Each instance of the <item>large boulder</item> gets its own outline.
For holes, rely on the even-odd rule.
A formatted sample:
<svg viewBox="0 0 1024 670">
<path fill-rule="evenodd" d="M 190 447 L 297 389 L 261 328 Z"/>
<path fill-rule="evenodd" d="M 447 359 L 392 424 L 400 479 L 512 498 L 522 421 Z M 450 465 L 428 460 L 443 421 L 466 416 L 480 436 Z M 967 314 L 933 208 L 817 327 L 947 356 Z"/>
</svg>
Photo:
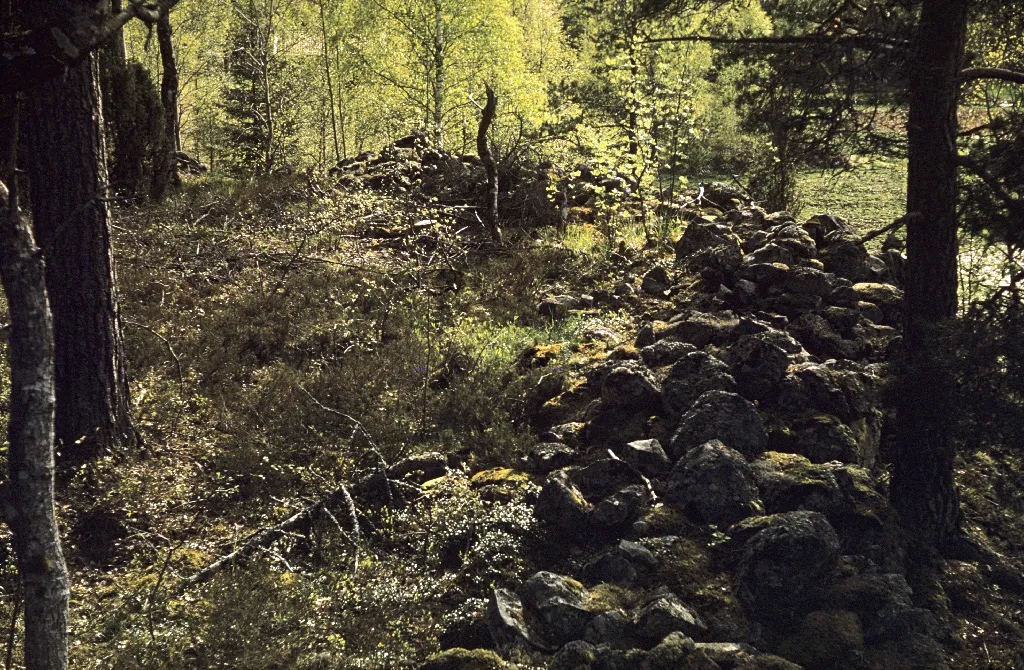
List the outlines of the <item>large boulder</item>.
<svg viewBox="0 0 1024 670">
<path fill-rule="evenodd" d="M 799 621 L 813 603 L 822 596 L 836 567 L 840 552 L 840 543 L 837 534 L 823 514 L 809 511 L 797 511 L 775 515 L 770 518 L 768 524 L 746 542 L 738 574 L 740 602 L 754 617 L 776 629 L 783 629 Z"/>
<path fill-rule="evenodd" d="M 539 494 L 533 513 L 541 524 L 562 535 L 571 538 L 577 538 L 586 531 L 588 517 L 593 507 L 571 480 L 565 470 L 558 470 L 549 475 Z"/>
<path fill-rule="evenodd" d="M 623 459 L 644 474 L 650 477 L 662 478 L 671 469 L 672 464 L 658 440 L 654 439 L 632 441 L 627 443 L 617 450 Z"/>
<path fill-rule="evenodd" d="M 749 399 L 764 400 L 774 395 L 779 384 L 785 376 L 790 362 L 787 353 L 763 333 L 743 336 L 727 351 L 725 358 L 735 379 L 740 393 Z"/>
<path fill-rule="evenodd" d="M 533 630 L 527 620 L 522 601 L 514 592 L 501 588 L 494 588 L 488 602 L 487 615 L 488 625 L 495 647 L 501 651 L 506 653 L 512 649 L 533 649 L 550 650 L 549 644 Z"/>
<path fill-rule="evenodd" d="M 805 363 L 792 365 L 780 387 L 777 403 L 780 408 L 797 413 L 812 411 L 837 416 L 842 422 L 851 423 L 862 417 L 875 415 L 882 380 L 878 368 L 845 361 L 831 361 L 824 363 Z"/>
<path fill-rule="evenodd" d="M 737 330 L 740 324 L 739 319 L 731 312 L 715 312 L 711 313 L 696 311 L 688 311 L 679 314 L 671 319 L 666 327 L 658 335 L 663 339 L 668 339 L 690 344 L 698 348 L 702 348 L 710 344 L 726 344 L 738 335 Z"/>
<path fill-rule="evenodd" d="M 660 407 L 660 391 L 649 376 L 636 368 L 618 367 L 610 372 L 604 380 L 601 391 L 601 400 L 607 410 L 614 411 L 637 412 L 656 412 Z"/>
<path fill-rule="evenodd" d="M 517 588 L 516 593 L 527 608 L 535 614 L 545 639 L 559 646 L 573 640 L 582 639 L 588 623 L 594 614 L 585 607 L 589 596 L 583 585 L 574 579 L 543 571 L 535 574 Z"/>
<path fill-rule="evenodd" d="M 675 246 L 676 263 L 685 266 L 691 267 L 702 264 L 695 258 L 698 254 L 714 249 L 730 250 L 734 249 L 738 255 L 740 248 L 740 240 L 729 227 L 712 221 L 705 221 L 695 220 L 688 225 L 682 236 Z"/>
<path fill-rule="evenodd" d="M 678 417 L 690 410 L 693 404 L 700 396 L 709 391 L 735 392 L 738 388 L 727 364 L 705 352 L 693 352 L 675 363 L 662 384 L 661 396 L 664 410 L 671 417 Z"/>
<path fill-rule="evenodd" d="M 699 523 L 723 526 L 728 526 L 750 516 L 764 513 L 751 467 L 741 454 L 716 439 L 690 451 L 676 463 L 667 485 L 666 499 L 686 513 Z"/>
<path fill-rule="evenodd" d="M 669 445 L 670 456 L 677 460 L 691 449 L 717 438 L 748 458 L 755 457 L 767 448 L 768 439 L 762 419 L 751 402 L 734 393 L 719 391 L 708 391 L 700 396 L 689 411 L 683 415 Z"/>
<path fill-rule="evenodd" d="M 587 499 L 596 501 L 608 497 L 624 487 L 644 484 L 644 478 L 636 469 L 627 462 L 614 458 L 605 458 L 594 462 L 584 468 L 574 471 L 571 475 L 572 481 Z"/>
<path fill-rule="evenodd" d="M 846 230 L 835 230 L 824 237 L 823 244 L 824 248 L 819 248 L 819 258 L 827 271 L 854 281 L 859 281 L 869 276 L 867 268 L 867 251 L 856 235 Z"/>
<path fill-rule="evenodd" d="M 689 354 L 697 351 L 696 347 L 691 344 L 667 340 L 662 340 L 641 348 L 640 353 L 641 359 L 647 367 L 654 369 L 675 363 Z M 653 339 L 655 333 L 651 328 L 651 338 Z"/>
<path fill-rule="evenodd" d="M 651 642 L 657 642 L 672 633 L 678 632 L 690 637 L 701 636 L 707 629 L 700 617 L 682 603 L 678 597 L 670 593 L 657 596 L 641 608 L 637 614 L 637 631 L 640 637 Z"/>
</svg>

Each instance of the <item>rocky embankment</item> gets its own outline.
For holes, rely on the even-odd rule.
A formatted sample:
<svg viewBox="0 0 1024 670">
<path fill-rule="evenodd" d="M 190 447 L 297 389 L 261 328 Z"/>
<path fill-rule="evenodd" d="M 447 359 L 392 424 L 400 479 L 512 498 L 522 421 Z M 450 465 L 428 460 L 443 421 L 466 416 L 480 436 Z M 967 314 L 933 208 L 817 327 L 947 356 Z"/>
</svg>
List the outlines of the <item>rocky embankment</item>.
<svg viewBox="0 0 1024 670">
<path fill-rule="evenodd" d="M 546 537 L 538 564 L 550 566 L 512 589 L 494 588 L 485 617 L 495 652 L 560 669 L 695 668 L 943 668 L 943 626 L 932 612 L 918 607 L 903 573 L 893 515 L 872 472 L 882 450 L 884 420 L 879 397 L 889 360 L 900 339 L 902 255 L 894 251 L 873 257 L 841 219 L 819 215 L 799 224 L 786 213 L 769 214 L 734 201 L 735 208 L 691 221 L 676 247 L 676 267 L 651 269 L 639 290 L 662 302 L 661 318 L 642 326 L 634 346 L 619 347 L 575 386 L 557 369 L 543 376 L 530 399 L 540 440 L 521 466 L 543 482 L 534 510 Z M 450 650 L 429 662 L 431 668 L 502 667 L 490 653 Z M 540 306 L 554 318 L 591 297 L 559 296 Z"/>
</svg>

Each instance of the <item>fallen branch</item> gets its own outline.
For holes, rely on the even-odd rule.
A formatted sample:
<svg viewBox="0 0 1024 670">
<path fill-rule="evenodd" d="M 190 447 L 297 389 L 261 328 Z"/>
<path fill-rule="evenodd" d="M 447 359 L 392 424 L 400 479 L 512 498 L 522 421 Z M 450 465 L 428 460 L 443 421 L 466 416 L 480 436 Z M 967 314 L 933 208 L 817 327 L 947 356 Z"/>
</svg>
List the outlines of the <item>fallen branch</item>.
<svg viewBox="0 0 1024 670">
<path fill-rule="evenodd" d="M 860 239 L 860 243 L 864 244 L 882 235 L 899 230 L 910 220 L 921 215 L 917 213 L 911 213 L 898 218 L 894 221 L 883 228 L 872 231 L 866 234 Z"/>
<path fill-rule="evenodd" d="M 224 556 L 193 575 L 179 582 L 174 592 L 176 596 L 180 596 L 190 589 L 207 582 L 222 570 L 238 565 L 256 553 L 266 550 L 275 542 L 293 532 L 301 530 L 317 520 L 327 516 L 330 507 L 343 503 L 348 507 L 350 518 L 355 519 L 355 505 L 346 486 L 343 485 L 325 495 L 321 501 L 309 506 L 274 526 L 267 527 L 249 536 L 238 549 Z M 358 538 L 358 522 L 352 530 Z"/>
</svg>

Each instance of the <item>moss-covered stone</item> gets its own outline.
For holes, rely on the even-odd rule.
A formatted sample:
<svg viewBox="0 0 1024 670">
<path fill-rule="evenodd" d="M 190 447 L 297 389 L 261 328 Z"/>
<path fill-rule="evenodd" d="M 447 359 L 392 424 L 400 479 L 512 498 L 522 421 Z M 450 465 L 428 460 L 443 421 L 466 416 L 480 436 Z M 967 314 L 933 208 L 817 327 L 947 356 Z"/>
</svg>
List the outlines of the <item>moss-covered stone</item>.
<svg viewBox="0 0 1024 670">
<path fill-rule="evenodd" d="M 799 633 L 783 642 L 778 650 L 781 655 L 796 662 L 809 670 L 853 670 L 860 666 L 864 650 L 864 634 L 860 619 L 855 613 L 844 610 L 821 610 L 809 613 L 802 622 Z"/>
<path fill-rule="evenodd" d="M 420 670 L 502 670 L 509 667 L 495 652 L 483 649 L 468 650 L 464 649 L 452 649 L 430 656 L 424 664 L 420 666 Z"/>
</svg>

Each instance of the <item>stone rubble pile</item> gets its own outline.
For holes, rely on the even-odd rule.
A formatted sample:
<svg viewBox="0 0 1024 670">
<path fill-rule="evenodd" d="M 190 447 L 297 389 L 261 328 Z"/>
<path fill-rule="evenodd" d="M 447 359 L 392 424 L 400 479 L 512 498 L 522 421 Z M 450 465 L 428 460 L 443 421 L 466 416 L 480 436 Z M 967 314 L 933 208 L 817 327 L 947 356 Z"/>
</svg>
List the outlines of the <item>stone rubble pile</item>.
<svg viewBox="0 0 1024 670">
<path fill-rule="evenodd" d="M 916 607 L 903 574 L 893 514 L 871 471 L 881 453 L 883 426 L 879 394 L 900 335 L 902 256 L 894 251 L 872 256 L 842 219 L 820 215 L 798 224 L 787 212 L 767 214 L 756 207 L 738 206 L 719 215 L 692 219 L 676 246 L 675 268 L 655 268 L 642 279 L 640 292 L 662 304 L 664 317 L 643 326 L 633 347 L 620 347 L 588 373 L 585 385 L 569 385 L 556 372 L 543 376 L 530 401 L 541 442 L 522 460 L 522 468 L 544 480 L 534 508 L 557 564 L 568 574 L 540 571 L 513 590 L 494 588 L 486 615 L 494 650 L 506 657 L 525 653 L 556 669 L 755 668 L 859 669 L 874 668 L 946 668 L 940 642 L 947 633 L 932 612 Z M 540 305 L 543 314 L 556 319 L 593 301 L 592 297 L 559 296 Z"/>
</svg>

